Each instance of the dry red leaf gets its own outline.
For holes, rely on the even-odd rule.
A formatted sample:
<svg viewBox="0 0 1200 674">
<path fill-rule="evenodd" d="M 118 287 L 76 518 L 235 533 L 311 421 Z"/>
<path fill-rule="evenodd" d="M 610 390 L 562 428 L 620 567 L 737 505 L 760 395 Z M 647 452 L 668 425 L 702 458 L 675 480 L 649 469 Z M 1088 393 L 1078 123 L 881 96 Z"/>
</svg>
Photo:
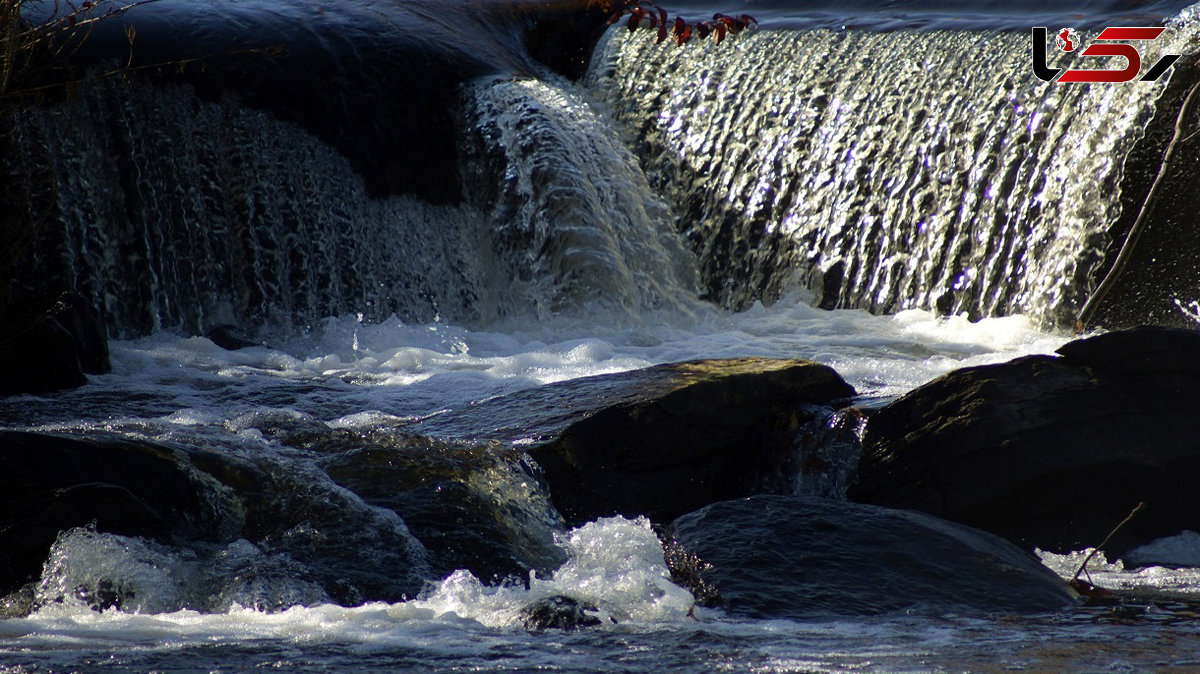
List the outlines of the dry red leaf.
<svg viewBox="0 0 1200 674">
<path fill-rule="evenodd" d="M 739 19 L 722 14 L 714 14 L 714 20 L 722 22 L 730 34 L 738 34 L 745 26 Z"/>
<path fill-rule="evenodd" d="M 651 0 L 588 0 L 587 7 L 597 6 L 607 11 L 614 11 L 608 21 L 609 25 L 615 24 L 628 12 L 626 27 L 631 32 L 644 25 L 657 32 L 656 43 L 661 43 L 670 35 L 677 46 L 681 45 L 691 40 L 694 35 L 703 40 L 711 34 L 715 44 L 720 44 L 728 34 L 735 34 L 752 26 L 757 27 L 758 23 L 755 18 L 747 14 L 741 14 L 736 17 L 718 13 L 713 15 L 713 19 L 689 23 L 677 15 L 672 22 L 666 10 Z"/>
<path fill-rule="evenodd" d="M 633 9 L 627 22 L 627 27 L 630 32 L 632 32 L 638 28 L 641 22 L 641 20 L 646 11 L 639 7 Z"/>
<path fill-rule="evenodd" d="M 1078 578 L 1069 581 L 1070 586 L 1077 592 L 1091 602 L 1106 600 L 1112 598 L 1112 592 L 1104 588 L 1097 587 L 1086 581 Z"/>
<path fill-rule="evenodd" d="M 690 40 L 692 33 L 690 25 L 681 18 L 676 17 L 674 24 L 673 33 L 676 45 L 681 45 Z"/>
</svg>

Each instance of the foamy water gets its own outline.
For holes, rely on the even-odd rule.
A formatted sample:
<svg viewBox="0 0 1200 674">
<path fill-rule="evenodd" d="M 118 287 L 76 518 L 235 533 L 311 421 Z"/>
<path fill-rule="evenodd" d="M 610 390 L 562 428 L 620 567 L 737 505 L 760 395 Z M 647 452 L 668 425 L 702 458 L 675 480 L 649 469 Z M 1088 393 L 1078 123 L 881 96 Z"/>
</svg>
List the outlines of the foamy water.
<svg viewBox="0 0 1200 674">
<path fill-rule="evenodd" d="M 60 404 L 28 397 L 7 423 L 38 428 L 139 419 L 181 426 L 234 423 L 239 415 L 267 409 L 293 410 L 337 426 L 370 424 L 419 417 L 537 385 L 687 359 L 761 356 L 809 359 L 830 365 L 866 396 L 895 396 L 957 367 L 1001 361 L 1032 353 L 1049 353 L 1070 339 L 1067 334 L 1038 331 L 1022 316 L 991 318 L 973 323 L 963 317 L 937 318 L 931 312 L 912 310 L 881 317 L 858 310 L 825 311 L 813 308 L 794 295 L 768 308 L 759 304 L 737 315 L 714 310 L 686 316 L 665 311 L 646 315 L 642 325 L 608 328 L 602 317 L 562 317 L 538 323 L 513 323 L 477 331 L 442 323 L 407 325 L 395 320 L 363 325 L 354 315 L 330 320 L 305 335 L 286 337 L 259 336 L 269 345 L 228 352 L 202 337 L 179 337 L 166 333 L 112 344 L 113 373 L 92 378 L 90 386 L 55 397 L 80 401 L 66 413 Z"/>
<path fill-rule="evenodd" d="M 932 669 L 1056 668 L 1088 662 L 1093 669 L 1161 662 L 1162 642 L 1200 631 L 1163 614 L 1135 616 L 1134 625 L 1110 623 L 1103 611 L 996 621 L 949 616 L 939 619 L 893 616 L 857 621 L 756 621 L 729 618 L 718 610 L 693 607 L 691 594 L 669 582 L 659 542 L 645 521 L 614 518 L 588 524 L 559 537 L 568 559 L 559 569 L 521 584 L 490 586 L 459 570 L 409 601 L 344 607 L 321 603 L 269 613 L 232 604 L 210 613 L 179 609 L 195 564 L 149 542 L 80 530 L 60 538 L 39 590 L 47 604 L 28 618 L 0 620 L 0 671 L 207 671 L 225 666 L 306 671 L 391 669 L 617 671 L 667 669 L 687 671 L 928 671 Z M 892 316 L 814 309 L 796 295 L 742 313 L 648 314 L 643 325 L 606 328 L 602 317 L 569 317 L 476 330 L 445 324 L 361 323 L 356 315 L 333 319 L 303 335 L 259 335 L 269 345 L 227 352 L 204 338 L 162 334 L 112 344 L 114 369 L 80 389 L 48 397 L 22 396 L 4 400 L 0 410 L 8 424 L 37 429 L 103 429 L 161 439 L 223 437 L 284 454 L 290 450 L 259 431 L 257 418 L 282 414 L 342 429 L 387 426 L 535 385 L 686 359 L 752 355 L 809 358 L 833 366 L 866 396 L 896 396 L 951 369 L 1053 351 L 1071 336 L 1037 330 L 1021 316 L 970 322 L 911 310 Z M 575 633 L 530 633 L 522 626 L 520 610 L 532 601 L 563 593 L 593 605 L 602 625 Z M 126 609 L 98 612 L 70 599 L 70 591 L 106 573 L 141 584 L 141 600 Z M 1200 592 L 1194 572 L 1130 571 L 1108 565 L 1092 573 L 1116 587 L 1171 587 L 1189 594 Z M 214 553 L 212 560 L 254 556 L 254 546 L 242 540 Z M 1171 662 L 1200 662 L 1200 645 L 1174 652 Z M 1076 558 L 1043 556 L 1062 575 Z M 274 587 L 275 595 L 303 596 L 304 587 Z"/>
</svg>

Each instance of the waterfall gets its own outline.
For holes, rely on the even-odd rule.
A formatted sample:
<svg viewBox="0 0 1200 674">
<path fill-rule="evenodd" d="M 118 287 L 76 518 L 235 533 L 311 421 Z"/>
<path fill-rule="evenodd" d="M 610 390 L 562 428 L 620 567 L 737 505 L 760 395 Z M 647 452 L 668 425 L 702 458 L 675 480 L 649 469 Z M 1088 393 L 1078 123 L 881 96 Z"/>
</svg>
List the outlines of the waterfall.
<svg viewBox="0 0 1200 674">
<path fill-rule="evenodd" d="M 1022 313 L 1047 323 L 1069 323 L 1090 293 L 1122 207 L 1121 188 L 1125 159 L 1141 138 L 1166 82 L 1078 85 L 1044 83 L 1031 72 L 1029 32 L 761 30 L 721 44 L 657 45 L 647 31 L 609 30 L 586 81 L 593 95 L 608 106 L 642 161 L 648 177 L 677 211 L 679 229 L 699 256 L 705 297 L 732 308 L 774 299 L 787 285 L 798 281 L 812 287 L 824 307 L 859 307 L 882 313 L 917 307 L 973 317 Z M 1175 23 L 1173 39 L 1142 48 L 1144 64 L 1185 44 L 1194 24 Z"/>
<path fill-rule="evenodd" d="M 473 160 L 464 162 L 477 173 L 465 182 L 480 189 L 473 194 L 480 208 L 491 212 L 492 233 L 511 278 L 519 278 L 538 289 L 531 295 L 544 301 L 536 310 L 539 317 L 588 305 L 589 312 L 599 307 L 634 321 L 639 311 L 667 306 L 686 310 L 695 297 L 695 261 L 674 231 L 667 206 L 655 195 L 633 157 L 606 124 L 565 83 L 520 79 L 477 85 L 474 90 L 475 144 Z"/>
<path fill-rule="evenodd" d="M 187 86 L 105 80 L 87 83 L 70 101 L 22 116 L 14 139 L 33 179 L 50 184 L 40 235 L 23 278 L 38 282 L 59 275 L 101 307 L 113 335 L 132 335 L 166 328 L 196 334 L 221 324 L 301 326 L 324 317 L 358 310 L 371 320 L 394 314 L 410 319 L 430 320 L 439 312 L 468 320 L 485 305 L 478 298 L 488 292 L 471 245 L 471 231 L 482 226 L 470 210 L 449 206 L 431 206 L 408 196 L 368 199 L 361 181 L 344 158 L 299 128 L 231 101 L 200 102 Z"/>
<path fill-rule="evenodd" d="M 1069 325 L 1104 273 L 1161 155 L 1162 133 L 1147 135 L 1169 81 L 1084 85 L 1042 83 L 1032 72 L 1028 31 L 769 29 L 743 33 L 721 43 L 655 44 L 652 33 L 614 28 L 604 34 L 582 83 L 567 82 L 509 53 L 487 69 L 473 62 L 457 84 L 443 82 L 459 52 L 427 73 L 411 61 L 400 80 L 368 68 L 349 70 L 309 107 L 289 89 L 259 98 L 207 81 L 203 69 L 171 84 L 169 77 L 92 78 L 73 86 L 65 100 L 22 111 L 6 140 L 10 194 L 22 195 L 36 234 L 12 275 L 11 300 L 73 289 L 97 305 L 114 337 L 167 330 L 196 335 L 225 324 L 302 330 L 335 314 L 483 326 L 506 317 L 602 312 L 606 322 L 637 323 L 653 308 L 693 309 L 702 298 L 736 310 L 775 299 L 796 283 L 810 288 L 822 308 L 861 307 L 877 313 L 924 307 L 974 317 L 1022 313 L 1046 325 Z M 1175 18 L 1166 37 L 1140 48 L 1146 69 L 1162 53 L 1196 53 L 1195 10 Z M 383 64 L 409 36 L 367 21 L 373 37 L 356 57 Z M 264 63 L 253 86 L 305 71 L 300 60 Z M 1171 312 L 1200 299 L 1174 284 L 1161 293 Z M 420 90 L 423 76 L 442 93 L 409 99 L 400 83 Z M 337 61 L 339 46 L 296 52 Z M 286 37 L 296 21 L 284 16 L 277 30 Z M 1052 65 L 1072 64 L 1050 45 Z M 248 55 L 227 67 L 257 63 Z"/>
<path fill-rule="evenodd" d="M 476 326 L 513 313 L 538 316 L 603 306 L 631 321 L 649 307 L 687 306 L 694 296 L 694 261 L 673 230 L 666 206 L 650 190 L 633 157 L 569 87 L 527 79 L 477 81 L 463 87 L 462 152 L 476 159 L 464 169 L 464 200 L 458 204 L 432 204 L 408 194 L 373 198 L 345 157 L 304 129 L 231 99 L 202 101 L 189 86 L 107 79 L 86 82 L 68 101 L 20 115 L 11 141 L 21 165 L 11 172 L 36 196 L 23 206 L 39 213 L 37 238 L 17 275 L 27 296 L 55 290 L 56 282 L 82 293 L 101 308 L 112 335 L 130 336 L 165 329 L 196 335 L 223 324 L 301 330 L 328 316 L 359 313 L 369 322 L 395 315 L 406 321 L 448 320 Z"/>
</svg>

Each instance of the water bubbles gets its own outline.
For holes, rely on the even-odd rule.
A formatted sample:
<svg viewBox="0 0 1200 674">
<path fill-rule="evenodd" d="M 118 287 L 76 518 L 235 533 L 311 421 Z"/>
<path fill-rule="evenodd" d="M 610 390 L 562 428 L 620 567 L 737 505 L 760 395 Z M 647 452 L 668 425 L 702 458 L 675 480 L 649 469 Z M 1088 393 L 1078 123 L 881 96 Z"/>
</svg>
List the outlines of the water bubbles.
<svg viewBox="0 0 1200 674">
<path fill-rule="evenodd" d="M 1186 303 L 1176 297 L 1173 302 L 1183 315 L 1200 325 L 1200 301 L 1193 300 Z"/>
</svg>

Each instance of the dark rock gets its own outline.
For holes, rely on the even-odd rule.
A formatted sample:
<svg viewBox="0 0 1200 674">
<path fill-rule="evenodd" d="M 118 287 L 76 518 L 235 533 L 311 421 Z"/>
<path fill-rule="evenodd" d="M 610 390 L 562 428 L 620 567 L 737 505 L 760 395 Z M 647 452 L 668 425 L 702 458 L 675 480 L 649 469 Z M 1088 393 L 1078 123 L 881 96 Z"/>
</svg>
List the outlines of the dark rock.
<svg viewBox="0 0 1200 674">
<path fill-rule="evenodd" d="M 900 611 L 973 613 L 1054 611 L 1078 601 L 1065 582 L 1027 553 L 996 536 L 919 513 L 803 496 L 764 495 L 713 504 L 677 519 L 671 527 L 675 540 L 711 567 L 698 571 L 703 581 L 715 587 L 723 607 L 732 614 L 759 617 L 807 618 L 827 616 L 866 616 Z"/>
<path fill-rule="evenodd" d="M 1200 567 L 1200 533 L 1190 530 L 1186 530 L 1175 536 L 1159 539 L 1148 544 L 1128 551 L 1123 558 L 1125 568 L 1137 568 L 1153 566 L 1176 568 L 1193 568 Z"/>
<path fill-rule="evenodd" d="M 84 437 L 42 433 L 0 432 L 0 551 L 0 596 L 38 578 L 51 546 L 62 531 L 83 527 L 98 533 L 140 538 L 194 551 L 197 545 L 227 544 L 243 538 L 262 554 L 252 565 L 228 569 L 230 575 L 247 577 L 281 564 L 295 570 L 292 576 L 321 590 L 323 598 L 347 605 L 373 600 L 397 601 L 416 594 L 429 576 L 426 553 L 397 516 L 364 503 L 317 470 L 282 461 L 260 451 L 251 459 L 201 448 L 172 445 L 101 434 Z M 100 581 L 94 589 L 103 594 Z M 100 595 L 91 598 L 103 605 Z"/>
<path fill-rule="evenodd" d="M 1197 326 L 1193 316 L 1200 286 L 1200 267 L 1195 263 L 1200 246 L 1200 228 L 1195 227 L 1196 215 L 1200 210 L 1200 161 L 1196 160 L 1194 147 L 1181 136 L 1175 159 L 1164 166 L 1164 152 L 1176 133 L 1184 102 L 1200 77 L 1200 69 L 1189 59 L 1181 59 L 1173 68 L 1172 76 L 1158 98 L 1153 115 L 1123 159 L 1120 183 L 1113 187 L 1120 196 L 1119 215 L 1107 223 L 1106 235 L 1096 238 L 1096 248 L 1090 248 L 1088 258 L 1099 252 L 1102 256 L 1093 263 L 1080 265 L 1085 269 L 1090 266 L 1081 290 L 1095 291 L 1100 280 L 1111 274 L 1106 293 L 1095 298 L 1083 296 L 1074 307 L 1079 308 L 1085 298 L 1094 304 L 1095 313 L 1088 327 L 1127 328 L 1150 324 L 1186 328 Z M 1063 316 L 1060 324 L 1070 327 L 1077 315 Z M 1143 218 L 1137 235 L 1132 234 L 1132 227 L 1139 218 Z M 1156 189 L 1152 205 L 1146 204 L 1152 186 Z"/>
<path fill-rule="evenodd" d="M 1184 374 L 1200 378 L 1200 331 L 1161 327 L 1147 326 L 1134 329 L 1111 332 L 1088 338 L 1075 340 L 1064 345 L 1057 350 L 1068 362 L 1104 371 L 1134 375 L 1167 374 Z"/>
<path fill-rule="evenodd" d="M 531 6 L 523 9 L 526 13 L 525 47 L 533 57 L 560 74 L 572 79 L 579 79 L 586 71 L 599 36 L 603 34 L 609 14 L 598 7 L 583 9 L 577 6 L 546 4 L 530 13 Z"/>
<path fill-rule="evenodd" d="M 617 514 L 628 516 L 644 515 L 664 523 L 686 512 L 715 501 L 762 492 L 788 492 L 793 488 L 798 458 L 793 442 L 800 425 L 829 411 L 818 407 L 855 393 L 830 367 L 805 361 L 748 358 L 681 363 L 659 366 L 621 375 L 591 378 L 561 388 L 562 414 L 576 417 L 552 440 L 529 451 L 543 470 L 555 505 L 571 523 Z"/>
<path fill-rule="evenodd" d="M 1200 463 L 1200 333 L 1178 329 L 1143 328 L 1074 341 L 1058 350 L 1062 357 L 1030 356 L 1001 364 L 959 369 L 917 389 L 874 414 L 867 423 L 858 485 L 850 491 L 854 500 L 923 511 L 999 534 L 1023 546 L 1065 552 L 1095 545 L 1142 500 L 1148 507 L 1117 533 L 1105 550 L 1111 559 L 1132 547 L 1200 525 L 1200 494 L 1194 486 Z"/>
<path fill-rule="evenodd" d="M 540 599 L 522 608 L 520 614 L 524 626 L 531 630 L 559 629 L 564 630 L 573 630 L 583 627 L 589 627 L 601 624 L 601 620 L 595 615 L 587 613 L 597 611 L 596 607 L 567 596 L 557 595 Z"/>
<path fill-rule="evenodd" d="M 0 595 L 38 578 L 47 552 L 60 531 L 94 523 L 98 530 L 125 535 L 165 539 L 177 536 L 199 539 L 218 539 L 228 527 L 209 499 L 206 484 L 186 470 L 183 453 L 160 445 L 125 439 L 90 438 L 84 439 L 48 434 L 0 432 L 0 550 Z"/>
<path fill-rule="evenodd" d="M 496 443 L 485 445 L 447 442 L 400 434 L 376 433 L 353 442 L 351 448 L 324 461 L 328 475 L 372 504 L 398 512 L 414 535 L 431 553 L 432 572 L 440 578 L 457 569 L 467 569 L 480 579 L 494 580 L 509 576 L 527 579 L 530 570 L 549 571 L 561 565 L 565 554 L 555 545 L 554 534 L 564 529 L 562 518 L 550 503 L 546 489 L 522 453 Z"/>
<path fill-rule="evenodd" d="M 502 4 L 469 8 L 455 2 L 418 7 L 409 3 L 386 3 L 378 6 L 297 0 L 284 9 L 260 7 L 230 0 L 214 0 L 201 9 L 186 3 L 145 3 L 124 14 L 121 22 L 99 22 L 84 45 L 71 56 L 81 69 L 119 56 L 136 69 L 163 63 L 176 63 L 179 67 L 155 70 L 156 79 L 191 83 L 200 98 L 215 100 L 225 95 L 303 127 L 345 156 L 363 178 L 372 197 L 409 193 L 433 203 L 457 202 L 461 198 L 454 112 L 460 85 L 477 77 L 535 71 L 536 67 L 523 47 L 518 17 L 507 15 Z M 136 28 L 139 46 L 131 51 L 122 29 L 130 24 Z M 207 54 L 202 67 L 188 61 L 197 53 Z"/>
<path fill-rule="evenodd" d="M 218 346 L 226 350 L 237 350 L 260 345 L 254 341 L 239 327 L 235 325 L 219 325 L 206 332 L 205 337 Z"/>
<path fill-rule="evenodd" d="M 108 372 L 110 368 L 107 340 L 103 325 L 89 305 L 74 293 L 63 293 L 47 308 L 29 312 L 9 312 L 0 333 L 0 395 L 24 393 L 42 393 L 81 386 L 86 383 L 85 373 L 98 374 Z"/>
<path fill-rule="evenodd" d="M 344 605 L 356 605 L 368 601 L 399 601 L 416 595 L 431 576 L 425 550 L 396 514 L 377 509 L 335 483 L 325 473 L 303 461 L 298 464 L 274 458 L 260 450 L 244 458 L 232 454 L 187 448 L 190 465 L 217 483 L 220 490 L 231 495 L 242 526 L 237 535 L 255 544 L 268 558 L 253 571 L 239 570 L 238 575 L 265 573 L 274 577 L 280 564 L 289 569 L 288 575 L 320 588 L 332 601 Z"/>
</svg>

